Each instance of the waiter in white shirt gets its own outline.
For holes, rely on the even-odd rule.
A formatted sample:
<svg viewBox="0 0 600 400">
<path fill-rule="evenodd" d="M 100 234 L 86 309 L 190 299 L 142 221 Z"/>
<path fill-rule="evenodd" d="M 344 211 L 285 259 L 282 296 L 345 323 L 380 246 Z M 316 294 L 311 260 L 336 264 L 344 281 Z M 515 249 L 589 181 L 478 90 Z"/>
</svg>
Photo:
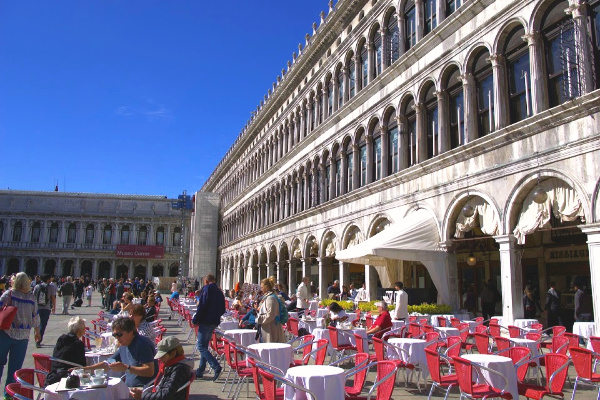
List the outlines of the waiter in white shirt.
<svg viewBox="0 0 600 400">
<path fill-rule="evenodd" d="M 394 313 L 394 319 L 399 320 L 404 320 L 408 319 L 408 295 L 403 289 L 403 282 L 395 282 L 396 296 L 396 301 Z"/>
<path fill-rule="evenodd" d="M 309 309 L 310 303 L 310 277 L 304 277 L 301 284 L 298 286 L 297 293 L 297 308 L 305 310 Z"/>
</svg>

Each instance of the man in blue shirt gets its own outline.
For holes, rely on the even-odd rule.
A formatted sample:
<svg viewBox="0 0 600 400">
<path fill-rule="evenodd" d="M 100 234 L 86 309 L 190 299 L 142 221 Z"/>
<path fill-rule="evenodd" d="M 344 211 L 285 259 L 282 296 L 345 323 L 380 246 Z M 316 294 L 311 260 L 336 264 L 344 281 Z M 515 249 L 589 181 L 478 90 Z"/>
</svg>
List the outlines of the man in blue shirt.
<svg viewBox="0 0 600 400">
<path fill-rule="evenodd" d="M 140 336 L 136 330 L 134 321 L 129 318 L 118 318 L 113 322 L 112 327 L 113 335 L 120 346 L 107 362 L 103 362 L 90 366 L 84 368 L 92 371 L 97 368 L 109 368 L 115 372 L 125 373 L 125 382 L 128 387 L 142 387 L 154 379 L 158 371 L 158 367 L 154 356 L 156 352 L 154 343 L 146 337 Z"/>
</svg>

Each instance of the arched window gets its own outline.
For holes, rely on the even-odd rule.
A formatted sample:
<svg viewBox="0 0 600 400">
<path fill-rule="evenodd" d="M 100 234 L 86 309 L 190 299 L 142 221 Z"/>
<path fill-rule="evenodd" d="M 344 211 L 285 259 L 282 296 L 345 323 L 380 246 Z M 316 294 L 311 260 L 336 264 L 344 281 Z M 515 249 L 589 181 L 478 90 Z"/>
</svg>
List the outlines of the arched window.
<svg viewBox="0 0 600 400">
<path fill-rule="evenodd" d="M 510 110 L 510 124 L 515 123 L 524 119 L 531 115 L 530 86 L 530 72 L 529 49 L 526 42 L 521 39 L 525 34 L 524 28 L 520 25 L 512 29 L 508 35 L 504 49 L 504 53 L 506 60 L 508 76 L 508 86 Z"/>
<path fill-rule="evenodd" d="M 147 243 L 147 227 L 145 226 L 141 226 L 138 233 L 138 237 L 137 244 L 140 245 L 146 245 Z"/>
<path fill-rule="evenodd" d="M 494 130 L 494 121 L 493 117 L 494 111 L 494 101 L 493 76 L 491 64 L 489 61 L 489 51 L 482 51 L 476 58 L 474 64 L 474 73 L 476 84 L 476 89 L 478 113 L 477 121 L 478 125 L 478 137 L 482 137 L 488 134 Z"/>
<path fill-rule="evenodd" d="M 76 224 L 74 223 L 70 223 L 67 230 L 67 243 L 72 244 L 74 244 L 76 241 L 77 231 Z"/>
<path fill-rule="evenodd" d="M 337 73 L 338 96 L 338 103 L 337 105 L 338 109 L 341 108 L 344 102 L 344 75 L 343 68 L 340 66 Z"/>
<path fill-rule="evenodd" d="M 364 187 L 367 183 L 367 148 L 366 139 L 363 131 L 358 144 L 359 158 L 359 187 Z"/>
<path fill-rule="evenodd" d="M 380 75 L 382 71 L 382 43 L 380 30 L 378 29 L 373 36 L 373 47 L 374 51 L 373 53 L 375 58 L 373 65 L 373 76 L 374 78 Z"/>
<path fill-rule="evenodd" d="M 181 234 L 181 229 L 180 227 L 176 227 L 173 232 L 172 237 L 172 246 L 180 246 Z"/>
<path fill-rule="evenodd" d="M 347 172 L 346 170 L 346 183 L 345 181 L 346 188 L 345 192 L 347 193 L 353 190 L 353 182 L 354 166 L 353 151 L 353 147 L 350 141 L 346 145 L 345 151 L 346 163 Z"/>
<path fill-rule="evenodd" d="M 58 241 L 58 223 L 55 222 L 50 225 L 49 232 L 49 243 L 57 243 Z"/>
<path fill-rule="evenodd" d="M 41 225 L 40 222 L 36 222 L 32 225 L 30 241 L 33 243 L 38 243 L 40 240 L 41 229 Z"/>
<path fill-rule="evenodd" d="M 426 116 L 426 125 L 425 127 L 427 135 L 427 159 L 431 158 L 439 154 L 440 145 L 439 140 L 439 128 L 438 115 L 437 98 L 434 93 L 436 87 L 431 84 L 426 93 L 424 101 Z"/>
<path fill-rule="evenodd" d="M 121 229 L 121 231 L 120 244 L 125 245 L 129 244 L 130 242 L 130 229 L 128 225 L 124 225 Z"/>
<path fill-rule="evenodd" d="M 400 168 L 399 161 L 399 135 L 396 115 L 395 111 L 389 116 L 387 125 L 389 146 L 388 147 L 389 151 L 388 156 L 388 172 L 390 175 L 399 172 Z"/>
<path fill-rule="evenodd" d="M 425 14 L 424 35 L 430 33 L 437 25 L 437 0 L 423 0 L 424 2 Z"/>
<path fill-rule="evenodd" d="M 407 50 L 414 46 L 417 42 L 417 38 L 416 31 L 417 33 L 416 20 L 416 10 L 414 0 L 407 1 L 404 11 L 405 35 L 406 44 L 405 42 L 405 47 Z"/>
<path fill-rule="evenodd" d="M 14 223 L 13 230 L 12 241 L 15 242 L 20 242 L 22 238 L 23 225 L 21 221 L 18 221 Z"/>
<path fill-rule="evenodd" d="M 543 18 L 542 29 L 546 54 L 546 66 L 549 103 L 549 107 L 554 107 L 580 95 L 581 87 L 578 70 L 578 61 L 575 42 L 576 36 L 572 18 L 563 11 L 569 6 L 567 1 L 558 1 L 551 5 Z"/>
<path fill-rule="evenodd" d="M 388 41 L 387 45 L 388 55 L 388 65 L 390 65 L 396 61 L 399 57 L 399 32 L 398 19 L 395 10 L 389 17 L 387 25 L 387 39 Z"/>
<path fill-rule="evenodd" d="M 103 237 L 102 242 L 104 245 L 108 245 L 112 244 L 112 226 L 110 225 L 106 225 L 103 230 Z"/>
<path fill-rule="evenodd" d="M 464 124 L 465 120 L 464 103 L 463 87 L 462 83 L 459 79 L 460 73 L 457 68 L 453 73 L 449 75 L 446 85 L 448 96 L 448 108 L 449 122 L 450 148 L 453 149 L 467 142 L 466 141 L 464 136 L 465 132 L 465 128 Z"/>
<path fill-rule="evenodd" d="M 446 2 L 446 16 L 448 16 L 455 12 L 462 4 L 464 0 L 445 0 Z"/>
<path fill-rule="evenodd" d="M 334 89 L 333 80 L 330 76 L 327 82 L 327 86 L 328 110 L 328 116 L 331 116 L 333 112 L 334 94 Z"/>
<path fill-rule="evenodd" d="M 90 245 L 92 245 L 94 242 L 94 226 L 93 224 L 89 224 L 86 226 L 85 237 L 85 244 Z"/>
<path fill-rule="evenodd" d="M 363 43 L 359 50 L 361 67 L 361 80 L 362 84 L 361 89 L 367 86 L 369 78 L 368 73 L 368 52 L 367 48 L 366 43 Z"/>
<path fill-rule="evenodd" d="M 155 244 L 158 246 L 163 246 L 164 244 L 164 229 L 161 225 L 156 231 L 156 232 L 155 236 L 156 236 L 155 240 Z"/>
<path fill-rule="evenodd" d="M 348 70 L 349 94 L 349 98 L 353 98 L 355 96 L 356 92 L 356 66 L 354 61 L 354 57 L 350 56 L 348 66 Z"/>
</svg>

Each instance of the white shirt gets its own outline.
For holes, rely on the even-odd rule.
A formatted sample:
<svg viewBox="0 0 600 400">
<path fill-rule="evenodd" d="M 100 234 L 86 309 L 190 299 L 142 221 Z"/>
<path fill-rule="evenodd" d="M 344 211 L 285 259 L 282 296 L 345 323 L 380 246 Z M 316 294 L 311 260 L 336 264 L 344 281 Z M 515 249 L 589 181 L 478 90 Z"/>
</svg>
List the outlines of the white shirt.
<svg viewBox="0 0 600 400">
<path fill-rule="evenodd" d="M 297 308 L 308 309 L 310 305 L 310 291 L 308 286 L 303 282 L 299 285 L 297 292 Z"/>
<path fill-rule="evenodd" d="M 360 288 L 357 293 L 354 300 L 357 301 L 368 301 L 368 299 L 367 292 L 365 288 Z"/>
<path fill-rule="evenodd" d="M 394 311 L 394 315 L 395 319 L 408 319 L 408 296 L 406 292 L 402 290 L 396 291 L 396 307 Z"/>
</svg>

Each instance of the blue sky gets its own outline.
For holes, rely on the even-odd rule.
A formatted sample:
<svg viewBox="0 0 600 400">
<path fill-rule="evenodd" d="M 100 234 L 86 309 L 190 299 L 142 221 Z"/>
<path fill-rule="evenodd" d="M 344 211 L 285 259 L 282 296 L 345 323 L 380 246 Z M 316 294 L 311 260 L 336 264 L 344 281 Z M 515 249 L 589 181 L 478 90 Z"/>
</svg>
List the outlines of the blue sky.
<svg viewBox="0 0 600 400">
<path fill-rule="evenodd" d="M 236 0 L 230 1 L 184 0 L 69 0 L 4 0 L 0 7 L 0 189 L 52 190 L 57 180 L 61 191 L 79 192 L 165 195 L 174 198 L 185 189 L 192 193 L 200 188 L 229 147 L 278 75 L 311 28 L 312 22 L 319 22 L 319 11 L 328 9 L 327 0 Z"/>
</svg>

